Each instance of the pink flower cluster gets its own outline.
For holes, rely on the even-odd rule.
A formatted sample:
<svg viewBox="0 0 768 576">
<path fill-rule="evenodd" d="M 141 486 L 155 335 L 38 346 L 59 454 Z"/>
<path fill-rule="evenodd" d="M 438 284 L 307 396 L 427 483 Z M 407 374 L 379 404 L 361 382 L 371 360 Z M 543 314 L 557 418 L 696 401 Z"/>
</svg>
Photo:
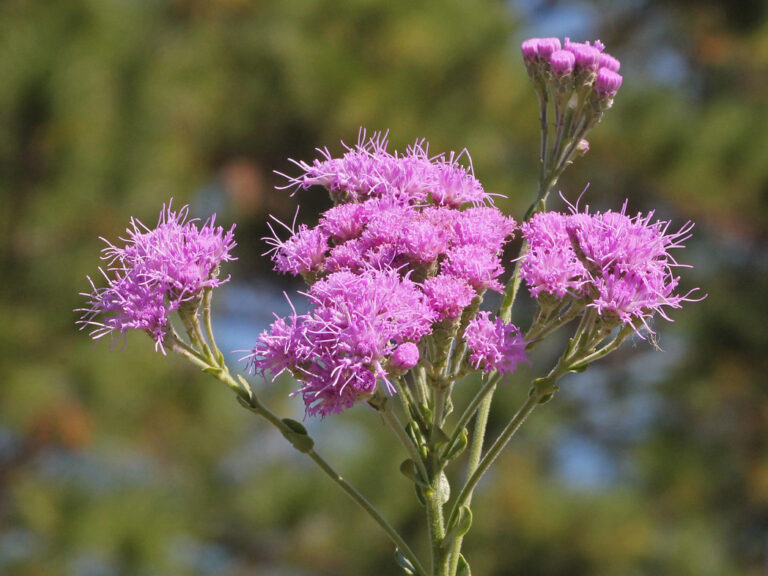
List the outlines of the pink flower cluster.
<svg viewBox="0 0 768 576">
<path fill-rule="evenodd" d="M 487 290 L 502 291 L 502 249 L 516 228 L 515 222 L 491 205 L 489 196 L 469 170 L 457 162 L 458 155 L 429 157 L 423 140 L 410 147 L 405 154 L 388 153 L 386 139 L 378 134 L 333 159 L 327 151 L 314 164 L 297 163 L 305 173 L 291 180 L 291 185 L 303 188 L 318 184 L 327 187 L 337 204 L 322 214 L 317 227 L 290 227 L 291 236 L 284 241 L 276 235 L 268 240 L 276 271 L 304 276 L 311 285 L 308 296 L 314 307 L 310 314 L 277 320 L 261 337 L 248 359 L 252 370 L 276 374 L 288 369 L 304 385 L 301 389 L 309 414 L 334 412 L 350 406 L 357 399 L 368 398 L 376 381 L 386 381 L 390 371 L 412 366 L 419 360 L 417 343 L 439 323 L 456 322 L 463 311 Z M 333 299 L 322 296 L 331 286 L 338 288 Z M 382 322 L 391 328 L 381 330 Z"/>
<path fill-rule="evenodd" d="M 652 222 L 653 213 L 631 217 L 626 216 L 626 203 L 621 211 L 590 214 L 573 211 L 569 214 L 547 212 L 538 214 L 521 226 L 522 233 L 529 245 L 528 251 L 522 260 L 520 274 L 534 298 L 546 293 L 558 299 L 583 299 L 604 318 L 617 319 L 623 323 L 634 323 L 637 319 L 647 326 L 647 319 L 656 313 L 668 320 L 663 308 L 679 308 L 690 295 L 675 294 L 679 278 L 673 275 L 673 268 L 680 266 L 669 252 L 673 248 L 681 248 L 690 235 L 692 224 L 688 223 L 676 232 L 669 232 L 669 222 L 658 221 Z"/>
<path fill-rule="evenodd" d="M 562 45 L 558 38 L 531 38 L 522 43 L 521 50 L 529 72 L 533 75 L 549 74 L 559 78 L 582 74 L 586 83 L 593 83 L 595 91 L 600 95 L 613 98 L 622 84 L 622 77 L 618 72 L 621 64 L 617 59 L 604 51 L 605 47 L 600 41 L 578 43 L 566 38 Z"/>
<path fill-rule="evenodd" d="M 91 336 L 96 339 L 108 335 L 120 337 L 129 329 L 140 329 L 150 334 L 156 342 L 156 348 L 163 350 L 163 342 L 168 330 L 170 314 L 185 302 L 198 298 L 205 287 L 215 287 L 227 281 L 218 277 L 219 263 L 235 259 L 229 254 L 235 245 L 233 227 L 227 231 L 215 224 L 215 214 L 199 228 L 196 219 L 188 220 L 188 205 L 177 211 L 173 211 L 170 203 L 162 209 L 156 228 L 150 229 L 136 219 L 132 219 L 125 246 L 121 248 L 108 243 L 102 251 L 102 260 L 107 261 L 107 270 L 102 272 L 108 283 L 106 287 L 97 288 L 91 279 L 92 292 L 81 294 L 88 297 L 87 307 L 77 310 L 84 313 L 79 323 L 81 327 L 92 326 Z"/>
<path fill-rule="evenodd" d="M 435 316 L 418 286 L 408 278 L 393 270 L 369 270 L 359 273 L 345 271 L 332 274 L 312 285 L 307 294 L 313 309 L 304 315 L 294 314 L 286 319 L 278 318 L 268 331 L 264 332 L 248 358 L 250 368 L 263 375 L 267 370 L 276 376 L 288 369 L 302 384 L 301 392 L 309 415 L 338 412 L 372 395 L 379 380 L 387 382 L 387 359 L 391 356 L 396 369 L 410 368 L 418 361 L 418 350 L 414 344 L 430 331 Z"/>
</svg>

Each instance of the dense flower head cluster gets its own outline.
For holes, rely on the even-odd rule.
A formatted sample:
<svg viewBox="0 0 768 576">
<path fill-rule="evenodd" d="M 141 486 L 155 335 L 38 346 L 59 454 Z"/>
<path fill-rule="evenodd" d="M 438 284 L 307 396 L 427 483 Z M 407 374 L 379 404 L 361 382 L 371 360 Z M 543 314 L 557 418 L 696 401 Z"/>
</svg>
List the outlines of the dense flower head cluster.
<svg viewBox="0 0 768 576">
<path fill-rule="evenodd" d="M 593 86 L 598 97 L 613 98 L 622 84 L 622 77 L 618 72 L 620 68 L 619 60 L 604 51 L 605 47 L 599 40 L 592 42 L 573 42 L 567 37 L 562 44 L 558 38 L 533 38 L 522 42 L 521 49 L 528 72 L 534 80 L 546 82 L 550 78 L 560 78 L 573 77 L 578 79 L 577 86 Z"/>
<path fill-rule="evenodd" d="M 201 296 L 203 289 L 218 286 L 229 279 L 218 277 L 220 263 L 234 259 L 230 253 L 235 245 L 233 227 L 227 231 L 215 224 L 215 214 L 200 227 L 197 219 L 188 219 L 188 205 L 175 212 L 170 203 L 163 207 L 156 227 L 151 229 L 135 219 L 131 220 L 124 248 L 108 243 L 102 251 L 102 259 L 108 263 L 102 272 L 108 283 L 106 287 L 97 288 L 91 279 L 92 292 L 81 294 L 89 298 L 87 307 L 79 310 L 83 315 L 79 323 L 82 329 L 90 325 L 94 339 L 109 334 L 118 338 L 131 329 L 144 330 L 153 337 L 159 350 L 163 350 L 163 342 L 169 328 L 169 315 L 184 303 L 193 301 Z"/>
<path fill-rule="evenodd" d="M 669 222 L 659 221 L 652 222 L 653 213 L 627 216 L 625 203 L 620 212 L 611 211 L 592 214 L 577 212 L 574 207 L 570 214 L 549 212 L 538 214 L 520 228 L 529 248 L 521 263 L 520 274 L 534 298 L 546 293 L 558 299 L 582 299 L 602 317 L 634 324 L 638 320 L 647 326 L 646 320 L 657 312 L 666 319 L 664 307 L 679 308 L 689 295 L 675 294 L 679 279 L 673 275 L 673 269 L 679 265 L 669 251 L 681 247 L 690 236 L 692 226 L 689 222 L 676 232 L 669 232 Z"/>
<path fill-rule="evenodd" d="M 340 158 L 327 157 L 312 164 L 296 163 L 306 171 L 303 176 L 291 179 L 292 184 L 304 187 L 322 183 L 334 194 L 343 192 L 334 206 L 323 213 L 317 226 L 286 226 L 291 236 L 283 241 L 273 229 L 273 237 L 267 239 L 276 271 L 305 277 L 309 281 L 339 271 L 359 272 L 368 268 L 401 270 L 402 275 L 411 272 L 418 278 L 448 277 L 444 284 L 453 282 L 458 293 L 457 302 L 464 302 L 469 286 L 478 294 L 488 289 L 502 290 L 498 277 L 503 271 L 500 255 L 503 247 L 516 228 L 515 220 L 505 216 L 491 204 L 489 196 L 468 169 L 457 163 L 454 155 L 427 157 L 428 146 L 423 140 L 409 148 L 406 154 L 388 153 L 386 141 L 380 134 L 350 149 Z"/>
<path fill-rule="evenodd" d="M 268 331 L 263 332 L 257 344 L 247 358 L 250 369 L 263 375 L 270 371 L 274 377 L 287 370 L 303 384 L 301 392 L 309 415 L 334 413 L 350 407 L 359 400 L 369 398 L 374 392 L 378 382 L 388 382 L 387 362 L 390 358 L 395 369 L 411 368 L 418 360 L 418 349 L 414 343 L 430 332 L 434 316 L 422 292 L 414 282 L 393 270 L 370 269 L 357 273 L 346 271 L 333 273 L 312 285 L 307 294 L 313 309 L 305 314 L 294 314 L 287 319 L 277 318 Z"/>
<path fill-rule="evenodd" d="M 482 310 L 468 325 L 465 334 L 467 346 L 471 353 L 469 360 L 471 365 L 476 369 L 481 369 L 487 373 L 495 370 L 502 374 L 514 372 L 519 362 L 527 362 L 525 354 L 526 344 L 517 327 L 498 318 L 492 321 L 489 317 L 490 313 Z"/>
<path fill-rule="evenodd" d="M 269 252 L 278 272 L 303 276 L 311 286 L 308 296 L 314 309 L 307 315 L 278 320 L 263 334 L 250 357 L 251 367 L 260 373 L 288 370 L 304 384 L 301 390 L 310 414 L 335 412 L 370 394 L 376 381 L 387 381 L 387 369 L 404 370 L 418 362 L 416 343 L 441 323 L 456 324 L 464 310 L 489 290 L 502 291 L 502 249 L 516 229 L 516 223 L 493 206 L 490 198 L 468 168 L 458 163 L 459 154 L 429 156 L 426 141 L 418 141 L 403 154 L 387 152 L 387 139 L 379 133 L 365 141 L 364 132 L 358 144 L 336 159 L 327 152 L 312 164 L 297 162 L 304 174 L 290 180 L 290 186 L 305 188 L 316 185 L 326 186 L 335 202 L 321 216 L 316 226 L 284 226 L 291 235 L 283 241 L 273 229 Z M 398 318 L 396 330 L 381 330 L 381 318 L 390 315 Z"/>
</svg>

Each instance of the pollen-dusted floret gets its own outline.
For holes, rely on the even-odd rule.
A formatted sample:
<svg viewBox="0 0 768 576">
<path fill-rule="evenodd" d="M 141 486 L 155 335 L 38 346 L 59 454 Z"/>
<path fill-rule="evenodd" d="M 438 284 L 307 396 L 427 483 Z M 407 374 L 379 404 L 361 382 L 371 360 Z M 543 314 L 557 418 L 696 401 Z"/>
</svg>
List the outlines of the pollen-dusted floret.
<svg viewBox="0 0 768 576">
<path fill-rule="evenodd" d="M 525 354 L 526 344 L 518 328 L 510 323 L 504 323 L 499 317 L 492 321 L 489 317 L 490 313 L 482 310 L 468 325 L 465 332 L 465 337 L 470 354 L 470 363 L 476 369 L 481 369 L 487 373 L 495 370 L 502 374 L 514 372 L 518 364 L 527 361 Z"/>
<path fill-rule="evenodd" d="M 97 288 L 90 278 L 92 292 L 81 294 L 89 298 L 86 307 L 77 311 L 84 312 L 78 323 L 83 328 L 92 327 L 91 336 L 96 339 L 109 334 L 115 339 L 122 337 L 130 329 L 146 330 L 156 342 L 156 349 L 163 351 L 163 342 L 168 330 L 169 315 L 185 302 L 195 301 L 206 287 L 215 287 L 229 280 L 218 277 L 221 262 L 232 260 L 231 251 L 235 245 L 233 227 L 227 231 L 215 224 L 215 214 L 200 227 L 197 219 L 188 219 L 188 206 L 173 212 L 170 202 L 161 212 L 157 226 L 151 230 L 135 218 L 131 220 L 125 247 L 119 247 L 107 242 L 101 257 L 108 265 L 102 272 L 107 281 L 107 286 Z"/>
</svg>

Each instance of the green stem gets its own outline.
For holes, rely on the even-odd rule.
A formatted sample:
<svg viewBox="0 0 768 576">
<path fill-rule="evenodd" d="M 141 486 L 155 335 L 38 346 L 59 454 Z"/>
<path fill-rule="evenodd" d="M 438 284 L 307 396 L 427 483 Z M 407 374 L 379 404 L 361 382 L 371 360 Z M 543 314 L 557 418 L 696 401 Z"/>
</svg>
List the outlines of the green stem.
<svg viewBox="0 0 768 576">
<path fill-rule="evenodd" d="M 387 534 L 398 549 L 408 560 L 414 568 L 418 576 L 427 576 L 427 573 L 421 564 L 418 558 L 399 534 L 369 501 L 356 489 L 351 485 L 340 475 L 320 456 L 312 449 L 306 453 L 321 469 L 329 478 L 333 481 L 375 521 Z"/>
<path fill-rule="evenodd" d="M 525 420 L 533 411 L 547 392 L 543 387 L 534 386 L 526 401 L 510 421 L 482 458 L 462 489 L 454 504 L 449 517 L 448 526 L 457 521 L 459 512 L 463 506 L 467 505 L 478 482 L 493 463 L 503 449 Z"/>
<path fill-rule="evenodd" d="M 448 576 L 449 562 L 449 551 L 444 547 L 445 529 L 443 513 L 443 496 L 441 487 L 433 487 L 425 491 L 425 495 L 429 535 L 431 546 L 431 576 Z M 434 482 L 440 482 L 439 478 L 435 478 Z"/>
<path fill-rule="evenodd" d="M 383 409 L 379 411 L 384 420 L 392 430 L 411 458 L 417 466 L 423 481 L 428 483 L 429 477 L 424 462 L 420 455 L 416 446 L 406 432 L 401 423 L 387 404 Z"/>
<path fill-rule="evenodd" d="M 489 377 L 467 406 L 456 424 L 444 451 L 445 454 L 451 449 L 460 436 L 463 430 L 477 411 L 480 404 L 488 395 L 492 395 L 495 387 L 502 378 L 502 374 L 496 373 Z"/>
<path fill-rule="evenodd" d="M 494 382 L 483 396 L 479 406 L 475 423 L 474 432 L 470 449 L 467 470 L 467 479 L 471 478 L 478 466 L 482 453 L 485 435 L 496 383 L 499 379 L 491 378 L 488 382 Z M 457 569 L 464 536 L 463 534 L 455 538 L 450 546 L 450 554 L 449 552 L 450 564 L 449 575 L 454 575 Z M 471 504 L 473 489 L 467 493 L 465 506 L 469 507 Z"/>
<path fill-rule="evenodd" d="M 211 302 L 213 289 L 209 287 L 203 291 L 203 301 L 202 305 L 203 311 L 203 321 L 205 328 L 207 339 L 213 352 L 214 357 L 218 362 L 222 362 L 223 356 L 216 343 L 212 327 L 211 316 Z"/>
</svg>

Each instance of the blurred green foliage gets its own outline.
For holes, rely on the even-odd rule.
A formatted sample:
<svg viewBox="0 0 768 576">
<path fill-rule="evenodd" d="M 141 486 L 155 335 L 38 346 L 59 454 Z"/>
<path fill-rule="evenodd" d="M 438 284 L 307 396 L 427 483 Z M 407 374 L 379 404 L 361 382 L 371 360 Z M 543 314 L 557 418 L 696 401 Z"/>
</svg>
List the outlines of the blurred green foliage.
<svg viewBox="0 0 768 576">
<path fill-rule="evenodd" d="M 359 127 L 390 130 L 395 147 L 427 136 L 434 151 L 469 148 L 478 178 L 518 217 L 534 193 L 537 134 L 536 103 L 518 56 L 518 43 L 526 34 L 600 37 L 623 62 L 624 84 L 614 107 L 593 134 L 590 151 L 560 182 L 570 200 L 592 182 L 582 201 L 605 208 L 629 198 L 631 211 L 657 208 L 661 217 L 697 220 L 697 235 L 680 259 L 697 267 L 681 271 L 685 286 L 702 286 L 710 297 L 674 314 L 675 324 L 658 323 L 663 354 L 641 340 L 582 375 L 569 379 L 557 399 L 531 419 L 476 497 L 475 525 L 464 546 L 477 574 L 545 576 L 758 576 L 768 563 L 768 328 L 768 17 L 761 1 L 515 2 L 324 0 L 4 0 L 0 5 L 0 388 L 0 573 L 16 576 L 51 574 L 94 575 L 391 574 L 395 569 L 389 544 L 375 526 L 278 436 L 237 406 L 230 394 L 175 357 L 163 358 L 138 334 L 119 352 L 91 343 L 74 325 L 88 275 L 97 275 L 98 237 L 117 238 L 133 214 L 149 223 L 171 196 L 203 216 L 212 204 L 226 222 L 238 222 L 239 262 L 229 270 L 236 279 L 279 282 L 260 256 L 268 211 L 289 220 L 299 202 L 308 221 L 326 199 L 272 190 L 283 181 L 271 171 L 291 172 L 288 158 L 312 159 L 314 147 L 355 141 Z M 372 412 L 360 409 L 311 424 L 325 453 L 412 539 L 422 534 L 421 510 L 396 468 L 403 456 Z M 496 430 L 526 393 L 527 372 L 505 384 L 491 417 Z M 262 390 L 276 410 L 301 418 L 290 382 L 281 381 Z"/>
</svg>

